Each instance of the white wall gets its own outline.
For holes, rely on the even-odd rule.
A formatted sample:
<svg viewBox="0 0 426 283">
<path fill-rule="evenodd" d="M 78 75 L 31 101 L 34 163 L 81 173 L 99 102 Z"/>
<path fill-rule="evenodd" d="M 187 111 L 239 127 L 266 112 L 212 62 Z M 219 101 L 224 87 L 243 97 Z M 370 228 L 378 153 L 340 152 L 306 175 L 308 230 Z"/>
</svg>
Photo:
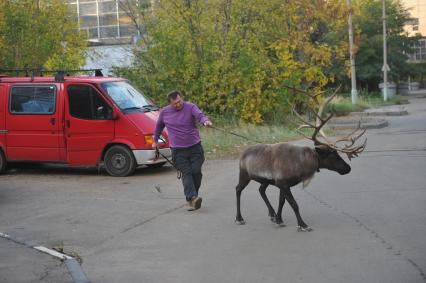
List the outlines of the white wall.
<svg viewBox="0 0 426 283">
<path fill-rule="evenodd" d="M 103 75 L 112 75 L 111 72 L 112 67 L 118 66 L 119 67 L 126 67 L 130 66 L 134 57 L 132 51 L 133 45 L 110 45 L 108 46 L 94 46 L 88 48 L 88 54 L 86 57 L 86 65 L 83 67 L 86 69 L 94 69 L 98 68 L 103 69 Z"/>
</svg>

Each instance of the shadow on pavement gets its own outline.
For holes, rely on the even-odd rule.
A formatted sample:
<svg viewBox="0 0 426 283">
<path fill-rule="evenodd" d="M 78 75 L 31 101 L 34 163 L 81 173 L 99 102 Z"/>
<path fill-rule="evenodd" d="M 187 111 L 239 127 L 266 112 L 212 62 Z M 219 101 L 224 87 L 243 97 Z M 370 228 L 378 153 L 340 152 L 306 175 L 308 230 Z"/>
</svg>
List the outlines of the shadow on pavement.
<svg viewBox="0 0 426 283">
<path fill-rule="evenodd" d="M 9 163 L 6 171 L 3 175 L 10 175 L 14 176 L 23 175 L 69 175 L 98 176 L 103 176 L 110 177 L 107 173 L 103 168 L 99 169 L 96 167 L 71 167 L 66 165 L 60 164 L 41 163 L 27 162 L 12 162 L 14 163 Z M 137 176 L 150 175 L 154 174 L 175 172 L 174 168 L 168 165 L 164 165 L 163 167 L 156 168 L 152 167 L 142 166 L 137 167 L 136 170 L 132 176 Z"/>
</svg>

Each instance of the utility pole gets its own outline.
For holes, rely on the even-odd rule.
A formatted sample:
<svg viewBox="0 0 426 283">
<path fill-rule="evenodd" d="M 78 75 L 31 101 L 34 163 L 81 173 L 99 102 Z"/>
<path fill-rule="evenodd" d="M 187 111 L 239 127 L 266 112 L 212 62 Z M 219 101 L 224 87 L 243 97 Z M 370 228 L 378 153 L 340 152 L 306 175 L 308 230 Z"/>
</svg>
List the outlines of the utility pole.
<svg viewBox="0 0 426 283">
<path fill-rule="evenodd" d="M 387 48 L 386 29 L 386 16 L 385 1 L 387 0 L 382 0 L 383 16 L 383 67 L 382 69 L 384 74 L 384 78 L 383 93 L 384 101 L 388 101 L 388 70 L 389 68 L 387 62 Z"/>
<path fill-rule="evenodd" d="M 355 58 L 353 44 L 353 34 L 352 15 L 352 11 L 351 0 L 347 0 L 347 4 L 349 9 L 348 23 L 349 35 L 349 50 L 350 54 L 351 74 L 351 94 L 352 104 L 356 105 L 358 98 L 358 94 L 356 86 L 356 75 Z"/>
<path fill-rule="evenodd" d="M 141 15 L 140 0 L 136 0 L 136 13 L 137 31 L 137 35 L 139 41 L 142 35 L 141 32 L 141 18 L 140 20 Z"/>
</svg>

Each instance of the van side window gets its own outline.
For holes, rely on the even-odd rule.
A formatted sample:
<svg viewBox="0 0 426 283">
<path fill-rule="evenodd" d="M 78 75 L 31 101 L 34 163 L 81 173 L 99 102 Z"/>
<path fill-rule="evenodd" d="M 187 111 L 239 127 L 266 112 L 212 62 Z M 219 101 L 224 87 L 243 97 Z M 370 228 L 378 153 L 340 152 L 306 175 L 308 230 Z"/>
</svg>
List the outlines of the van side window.
<svg viewBox="0 0 426 283">
<path fill-rule="evenodd" d="M 52 114 L 55 112 L 55 108 L 56 88 L 53 86 L 14 86 L 11 90 L 10 96 L 9 107 L 11 113 L 16 114 Z"/>
<path fill-rule="evenodd" d="M 112 110 L 111 108 L 97 91 L 91 87 L 87 85 L 72 85 L 68 87 L 68 93 L 69 109 L 71 116 L 76 118 L 90 120 L 101 120 L 112 119 Z"/>
</svg>

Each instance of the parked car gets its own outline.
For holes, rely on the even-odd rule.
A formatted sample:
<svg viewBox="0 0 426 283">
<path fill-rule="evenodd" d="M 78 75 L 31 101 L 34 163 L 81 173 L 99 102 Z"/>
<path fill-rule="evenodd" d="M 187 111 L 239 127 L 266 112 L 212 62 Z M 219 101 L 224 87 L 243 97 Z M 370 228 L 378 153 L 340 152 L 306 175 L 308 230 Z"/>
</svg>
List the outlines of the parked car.
<svg viewBox="0 0 426 283">
<path fill-rule="evenodd" d="M 171 155 L 166 131 L 164 131 L 160 145 L 160 157 L 152 148 L 153 136 L 160 109 L 125 79 L 116 77 L 90 76 L 66 76 L 59 74 L 51 77 L 14 77 L 0 74 L 0 172 L 4 171 L 8 162 L 27 161 L 64 163 L 73 166 L 103 166 L 111 176 L 126 176 L 132 174 L 138 165 L 162 166 Z"/>
</svg>

